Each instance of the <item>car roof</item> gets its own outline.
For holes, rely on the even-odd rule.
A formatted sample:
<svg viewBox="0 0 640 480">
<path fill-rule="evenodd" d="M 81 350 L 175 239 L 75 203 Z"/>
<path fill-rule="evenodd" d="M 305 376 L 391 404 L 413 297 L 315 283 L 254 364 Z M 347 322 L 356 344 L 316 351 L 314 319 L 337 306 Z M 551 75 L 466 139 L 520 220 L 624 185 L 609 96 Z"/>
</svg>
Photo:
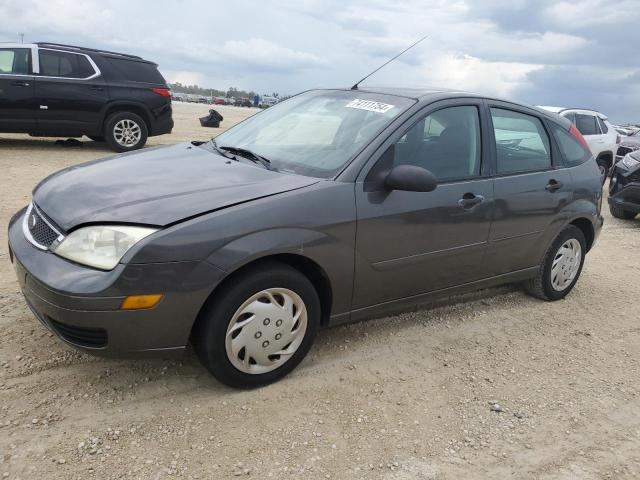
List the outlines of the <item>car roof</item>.
<svg viewBox="0 0 640 480">
<path fill-rule="evenodd" d="M 539 106 L 539 108 L 553 112 L 559 114 L 564 113 L 569 111 L 575 113 L 594 114 L 604 120 L 608 120 L 608 117 L 600 112 L 592 109 L 580 108 L 571 108 L 551 106 Z"/>
<path fill-rule="evenodd" d="M 370 86 L 364 87 L 358 86 L 356 91 L 381 94 L 404 97 L 419 100 L 429 97 L 435 97 L 450 98 L 452 94 L 463 96 L 478 97 L 482 97 L 479 95 L 454 89 L 434 88 L 427 87 L 423 88 L 410 88 L 388 87 L 380 87 Z M 338 90 L 353 90 L 349 88 L 341 88 Z"/>
<path fill-rule="evenodd" d="M 48 48 L 65 51 L 72 53 L 79 53 L 90 54 L 92 53 L 108 57 L 125 59 L 148 63 L 156 65 L 155 63 L 144 59 L 139 56 L 111 51 L 71 45 L 46 42 L 38 42 L 34 43 L 40 48 Z"/>
</svg>

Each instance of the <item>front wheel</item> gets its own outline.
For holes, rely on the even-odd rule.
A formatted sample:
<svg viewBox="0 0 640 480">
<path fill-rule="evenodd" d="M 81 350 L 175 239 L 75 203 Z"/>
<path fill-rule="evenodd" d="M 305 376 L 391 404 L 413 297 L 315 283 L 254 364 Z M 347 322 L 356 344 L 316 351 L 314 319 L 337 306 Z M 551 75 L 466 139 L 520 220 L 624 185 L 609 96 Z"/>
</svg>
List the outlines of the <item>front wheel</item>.
<svg viewBox="0 0 640 480">
<path fill-rule="evenodd" d="M 111 149 L 117 152 L 123 152 L 130 151 L 142 148 L 146 143 L 148 132 L 145 121 L 138 115 L 131 112 L 122 111 L 111 114 L 105 121 L 105 140 Z"/>
<path fill-rule="evenodd" d="M 203 311 L 194 331 L 193 339 L 199 358 L 206 368 L 222 383 L 237 388 L 251 388 L 269 384 L 282 378 L 295 368 L 307 354 L 313 342 L 320 322 L 321 310 L 319 298 L 313 284 L 299 271 L 278 262 L 268 262 L 257 268 L 248 270 L 231 279 L 211 299 Z"/>
<path fill-rule="evenodd" d="M 586 250 L 586 241 L 583 233 L 577 226 L 569 225 L 560 232 L 546 253 L 543 262 L 540 266 L 536 276 L 525 283 L 525 289 L 533 296 L 550 301 L 562 299 L 573 289 L 579 277 L 583 267 Z"/>
</svg>

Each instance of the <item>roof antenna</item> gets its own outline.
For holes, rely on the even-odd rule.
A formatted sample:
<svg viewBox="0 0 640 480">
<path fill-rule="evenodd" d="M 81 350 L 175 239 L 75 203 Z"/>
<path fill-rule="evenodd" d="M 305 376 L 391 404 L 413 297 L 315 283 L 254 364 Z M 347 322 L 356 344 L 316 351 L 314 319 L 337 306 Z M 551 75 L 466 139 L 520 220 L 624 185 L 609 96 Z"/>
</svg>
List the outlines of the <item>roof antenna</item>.
<svg viewBox="0 0 640 480">
<path fill-rule="evenodd" d="M 390 59 L 382 65 L 376 69 L 354 84 L 351 88 L 351 90 L 358 90 L 358 85 L 375 73 L 391 62 L 399 57 L 409 50 L 423 41 L 429 37 L 429 35 L 426 35 Z"/>
</svg>

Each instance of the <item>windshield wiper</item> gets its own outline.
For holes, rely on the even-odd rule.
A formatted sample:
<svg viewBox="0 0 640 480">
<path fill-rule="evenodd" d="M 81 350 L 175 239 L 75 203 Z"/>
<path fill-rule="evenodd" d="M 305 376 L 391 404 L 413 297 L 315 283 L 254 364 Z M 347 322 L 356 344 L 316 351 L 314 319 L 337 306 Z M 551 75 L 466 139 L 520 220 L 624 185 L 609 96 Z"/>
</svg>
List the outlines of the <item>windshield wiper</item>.
<svg viewBox="0 0 640 480">
<path fill-rule="evenodd" d="M 214 139 L 213 140 L 212 138 L 211 143 L 214 149 L 220 154 L 226 158 L 232 159 L 238 161 L 236 157 L 229 152 L 219 147 Z"/>
<path fill-rule="evenodd" d="M 271 161 L 268 159 L 251 151 L 251 150 L 239 147 L 223 146 L 217 147 L 217 144 L 216 147 L 228 152 L 237 154 L 254 162 L 255 163 L 260 163 L 268 169 L 271 169 Z"/>
</svg>

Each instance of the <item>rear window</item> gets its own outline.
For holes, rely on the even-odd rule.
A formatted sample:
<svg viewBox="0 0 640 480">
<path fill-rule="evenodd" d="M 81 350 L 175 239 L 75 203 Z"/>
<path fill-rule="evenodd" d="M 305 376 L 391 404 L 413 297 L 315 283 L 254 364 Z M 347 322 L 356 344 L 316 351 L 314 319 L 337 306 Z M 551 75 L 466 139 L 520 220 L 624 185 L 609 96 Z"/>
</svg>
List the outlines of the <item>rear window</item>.
<svg viewBox="0 0 640 480">
<path fill-rule="evenodd" d="M 132 60 L 115 58 L 110 58 L 106 58 L 120 78 L 133 82 L 157 84 L 164 85 L 166 84 L 165 80 L 160 73 L 155 64 Z"/>
<path fill-rule="evenodd" d="M 84 55 L 58 51 L 39 49 L 40 75 L 56 77 L 73 78 L 81 79 L 90 77 L 96 73 L 90 63 Z"/>
<path fill-rule="evenodd" d="M 543 170 L 551 167 L 551 159 L 549 139 L 545 130 L 540 120 L 533 116 L 508 110 L 496 108 L 491 108 L 491 113 L 496 143 L 497 161 L 497 174 L 505 174 L 530 171 Z"/>
<path fill-rule="evenodd" d="M 553 135 L 558 143 L 558 146 L 568 166 L 575 166 L 583 163 L 591 157 L 591 153 L 587 150 L 565 129 L 557 125 L 550 122 Z"/>
</svg>

